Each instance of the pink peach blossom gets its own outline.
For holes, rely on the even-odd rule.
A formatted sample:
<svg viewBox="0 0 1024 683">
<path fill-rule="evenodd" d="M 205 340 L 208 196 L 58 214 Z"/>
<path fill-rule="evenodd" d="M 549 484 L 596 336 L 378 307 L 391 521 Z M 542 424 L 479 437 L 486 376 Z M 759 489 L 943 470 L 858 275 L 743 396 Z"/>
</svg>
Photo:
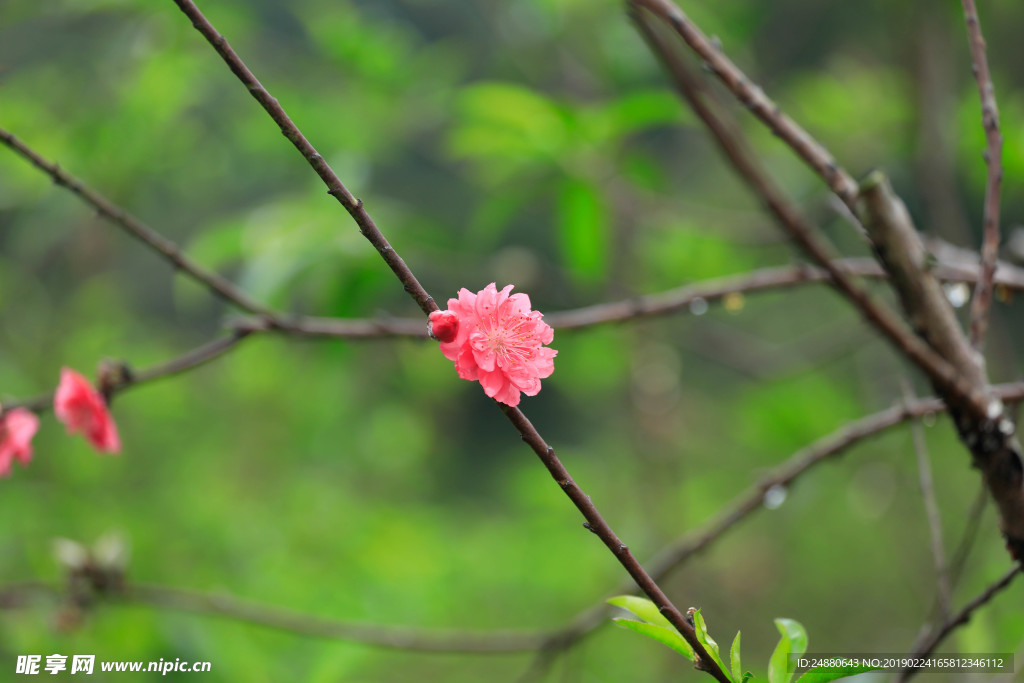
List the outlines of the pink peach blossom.
<svg viewBox="0 0 1024 683">
<path fill-rule="evenodd" d="M 62 368 L 61 379 L 54 398 L 54 408 L 57 418 L 66 425 L 69 434 L 82 433 L 97 451 L 110 453 L 119 453 L 121 446 L 118 431 L 104 399 L 98 391 L 80 374 L 70 368 Z"/>
<path fill-rule="evenodd" d="M 510 295 L 512 284 L 498 292 L 494 282 L 475 294 L 464 288 L 459 291 L 457 299 L 448 299 L 448 310 L 442 313 L 457 315 L 458 324 L 452 339 L 441 343 L 440 348 L 446 358 L 453 360 L 459 377 L 470 381 L 478 380 L 487 395 L 510 406 L 518 406 L 521 392 L 529 396 L 537 395 L 541 388 L 541 379 L 549 377 L 554 370 L 553 359 L 558 351 L 546 347 L 553 339 L 553 329 L 541 320 L 543 314 L 532 310 L 529 296 L 521 293 Z"/>
<path fill-rule="evenodd" d="M 4 413 L 0 417 L 0 476 L 5 476 L 9 474 L 13 460 L 18 459 L 23 465 L 27 465 L 32 457 L 32 448 L 31 441 L 37 431 L 39 422 L 38 417 L 25 408 L 15 408 Z"/>
</svg>

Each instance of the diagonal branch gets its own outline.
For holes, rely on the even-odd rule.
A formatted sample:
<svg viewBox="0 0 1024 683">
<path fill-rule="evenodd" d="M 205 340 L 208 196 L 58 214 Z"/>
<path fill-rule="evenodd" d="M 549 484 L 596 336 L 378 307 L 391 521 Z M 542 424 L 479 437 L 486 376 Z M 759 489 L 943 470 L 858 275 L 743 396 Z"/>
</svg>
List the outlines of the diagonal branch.
<svg viewBox="0 0 1024 683">
<path fill-rule="evenodd" d="M 762 88 L 753 82 L 679 8 L 669 0 L 627 0 L 631 8 L 644 7 L 670 25 L 741 103 L 766 125 L 817 173 L 851 211 L 855 211 L 858 190 L 855 181 L 835 160 L 828 150 L 790 117 L 783 112 L 779 106 L 766 95 Z"/>
<path fill-rule="evenodd" d="M 834 284 L 861 312 L 865 319 L 880 331 L 925 372 L 938 393 L 949 406 L 962 441 L 966 445 L 1000 509 L 1000 527 L 1014 558 L 1024 558 L 1024 463 L 1014 434 L 1016 426 L 1004 413 L 1003 405 L 989 395 L 989 387 L 978 356 L 964 339 L 948 304 L 929 270 L 928 259 L 907 210 L 880 173 L 872 173 L 862 185 L 857 208 L 917 336 L 909 333 L 888 307 L 880 306 L 867 297 L 866 293 L 832 265 L 831 248 L 789 204 L 757 162 L 740 131 L 718 114 L 716 103 L 696 77 L 648 22 L 642 10 L 651 3 L 661 9 L 659 0 L 634 0 L 631 4 L 635 20 L 656 54 L 661 58 L 679 90 L 716 139 L 728 159 L 792 237 L 817 263 L 828 270 Z"/>
<path fill-rule="evenodd" d="M 654 52 L 663 62 L 677 89 L 704 123 L 735 170 L 761 200 L 796 244 L 830 275 L 832 285 L 859 310 L 866 321 L 878 330 L 900 351 L 926 373 L 946 398 L 968 407 L 977 415 L 984 416 L 987 404 L 983 393 L 963 380 L 949 362 L 906 329 L 892 310 L 874 300 L 835 264 L 834 249 L 783 195 L 753 155 L 742 133 L 721 114 L 703 84 L 648 21 L 643 12 L 645 8 L 657 12 L 665 11 L 665 4 L 659 0 L 631 0 L 632 17 Z M 678 17 L 655 14 L 658 18 L 669 22 L 678 21 Z"/>
<path fill-rule="evenodd" d="M 908 401 L 850 423 L 800 450 L 722 508 L 715 517 L 696 530 L 687 533 L 664 547 L 646 563 L 653 578 L 657 581 L 662 581 L 695 554 L 708 548 L 737 524 L 764 507 L 765 494 L 772 489 L 785 489 L 791 487 L 807 471 L 826 460 L 842 454 L 855 445 L 905 421 L 920 418 L 947 410 L 947 406 L 940 400 L 935 398 L 923 398 Z M 606 621 L 609 606 L 601 603 L 584 610 L 550 637 L 544 648 L 549 649 L 565 649 Z M 1024 400 L 1024 381 L 993 387 L 994 394 L 1007 403 L 1015 403 Z M 630 585 L 622 584 L 608 594 L 613 595 L 629 591 Z"/>
<path fill-rule="evenodd" d="M 285 137 L 295 146 L 328 187 L 328 192 L 340 202 L 356 222 L 361 232 L 375 247 L 409 294 L 426 314 L 438 309 L 436 304 L 376 226 L 359 201 L 347 190 L 327 163 L 302 134 L 279 104 L 260 83 L 232 49 L 225 38 L 213 27 L 191 0 L 174 0 L 178 6 L 280 128 Z M 638 585 L 689 643 L 697 654 L 698 665 L 722 683 L 729 683 L 729 677 L 708 654 L 698 639 L 694 628 L 670 601 L 608 525 L 590 499 L 574 481 L 555 454 L 521 411 L 495 402 L 503 411 L 537 455 L 555 480 L 585 518 L 588 526 L 605 544 Z"/>
<path fill-rule="evenodd" d="M 964 402 L 964 396 L 947 393 L 944 387 L 935 384 L 937 391 L 949 405 L 960 439 L 968 449 L 999 509 L 1001 529 L 1014 558 L 1024 558 L 1024 468 L 1020 446 L 1015 437 L 1016 425 L 1006 414 L 1002 402 L 988 396 L 989 388 L 980 354 L 968 343 L 940 286 L 930 271 L 930 259 L 905 207 L 882 174 L 876 171 L 870 174 L 861 185 L 863 223 L 871 237 L 878 256 L 891 277 L 891 282 L 916 333 L 933 349 L 955 367 L 958 375 L 974 393 L 985 397 L 984 411 L 979 413 L 973 402 Z"/>
<path fill-rule="evenodd" d="M 993 290 L 993 281 L 1000 238 L 999 218 L 1000 212 L 1000 192 L 1003 175 L 1002 160 L 1003 139 L 1000 130 L 998 109 L 995 92 L 988 65 L 986 43 L 982 34 L 974 0 L 962 0 L 973 65 L 973 70 L 978 86 L 986 143 L 985 160 L 987 168 L 987 178 L 983 218 L 984 234 L 981 252 L 981 276 L 972 301 L 970 321 L 970 339 L 973 347 L 979 349 L 983 346 L 987 328 Z"/>
<path fill-rule="evenodd" d="M 932 653 L 935 649 L 952 631 L 968 622 L 975 611 L 986 604 L 1009 585 L 1021 571 L 1021 566 L 1015 562 L 1012 567 L 999 579 L 991 584 L 983 591 L 960 610 L 957 614 L 950 617 L 920 646 L 907 656 L 908 659 L 918 659 L 923 658 Z M 896 681 L 901 682 L 907 680 L 918 672 L 920 668 L 908 668 L 900 671 Z"/>
<path fill-rule="evenodd" d="M 195 262 L 183 252 L 179 246 L 139 220 L 86 185 L 82 181 L 61 169 L 58 164 L 46 160 L 11 133 L 0 127 L 0 142 L 51 178 L 55 184 L 66 188 L 92 207 L 100 214 L 155 251 L 176 268 L 213 292 L 225 301 L 231 303 L 248 312 L 261 315 L 269 321 L 277 320 L 278 314 L 252 299 L 227 279 Z"/>
<path fill-rule="evenodd" d="M 948 563 L 944 546 L 941 515 L 935 491 L 932 469 L 924 429 L 919 421 L 915 421 L 910 428 L 918 471 L 918 477 L 928 525 L 933 559 L 936 575 L 938 609 L 942 619 L 948 617 L 950 612 L 951 586 L 949 576 Z M 906 400 L 913 400 L 914 396 L 910 383 L 902 380 Z"/>
</svg>

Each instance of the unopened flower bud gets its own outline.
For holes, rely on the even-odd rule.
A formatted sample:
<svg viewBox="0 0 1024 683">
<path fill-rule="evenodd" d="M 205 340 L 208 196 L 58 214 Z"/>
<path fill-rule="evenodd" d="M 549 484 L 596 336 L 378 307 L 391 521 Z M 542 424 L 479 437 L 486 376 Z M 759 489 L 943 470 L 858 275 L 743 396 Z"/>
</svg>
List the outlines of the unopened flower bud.
<svg viewBox="0 0 1024 683">
<path fill-rule="evenodd" d="M 432 338 L 442 343 L 449 343 L 455 340 L 458 334 L 459 328 L 459 318 L 453 311 L 439 311 L 432 312 L 429 316 L 428 332 Z"/>
</svg>

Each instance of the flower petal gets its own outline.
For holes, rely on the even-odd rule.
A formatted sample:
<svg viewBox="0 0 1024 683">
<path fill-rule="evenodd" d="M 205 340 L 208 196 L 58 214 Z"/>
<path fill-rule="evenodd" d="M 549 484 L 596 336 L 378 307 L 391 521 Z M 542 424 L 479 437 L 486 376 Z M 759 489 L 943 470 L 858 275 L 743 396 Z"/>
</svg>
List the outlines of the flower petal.
<svg viewBox="0 0 1024 683">
<path fill-rule="evenodd" d="M 494 397 L 506 387 L 508 383 L 507 377 L 499 371 L 491 372 L 481 371 L 479 379 L 480 383 L 484 389 L 485 393 L 490 397 Z"/>
</svg>

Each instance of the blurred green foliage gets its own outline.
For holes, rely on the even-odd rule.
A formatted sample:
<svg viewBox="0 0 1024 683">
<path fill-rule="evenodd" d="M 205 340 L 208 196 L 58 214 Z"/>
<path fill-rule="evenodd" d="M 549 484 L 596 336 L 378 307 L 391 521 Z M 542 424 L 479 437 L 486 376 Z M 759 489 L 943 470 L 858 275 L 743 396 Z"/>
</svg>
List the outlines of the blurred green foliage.
<svg viewBox="0 0 1024 683">
<path fill-rule="evenodd" d="M 132 579 L 227 593 L 334 618 L 427 627 L 551 629 L 604 598 L 624 574 L 476 384 L 460 381 L 432 343 L 301 341 L 267 335 L 203 368 L 120 395 L 113 408 L 126 446 L 121 458 L 98 457 L 47 415 L 36 439 L 36 460 L 0 483 L 0 580 L 59 576 L 50 551 L 55 536 L 90 542 L 111 529 L 130 539 Z M 432 0 L 228 0 L 200 5 L 326 158 L 438 301 L 492 281 L 516 284 L 542 312 L 571 308 L 790 261 L 793 253 L 685 111 L 617 3 L 556 0 L 451 4 Z M 143 0 L 6 0 L 0 4 L 0 124 L 274 307 L 332 316 L 416 315 L 417 311 L 346 215 L 172 3 Z M 523 407 L 632 550 L 642 559 L 704 521 L 768 469 L 813 439 L 897 400 L 906 369 L 836 296 L 817 286 L 738 299 L 707 312 L 556 335 L 556 372 Z M 922 227 L 967 247 L 977 243 L 984 183 L 980 115 L 956 2 L 684 1 L 683 8 L 856 175 L 880 166 L 892 175 Z M 933 571 L 909 432 L 899 427 L 802 479 L 778 510 L 760 512 L 674 574 L 664 586 L 679 606 L 699 605 L 721 634 L 743 629 L 747 661 L 766 662 L 776 639 L 770 620 L 785 613 L 807 626 L 821 651 L 889 651 L 910 646 L 934 599 Z M 209 341 L 231 311 L 10 153 L 0 151 L 0 401 L 50 389 L 64 364 L 91 374 L 105 356 L 145 367 Z M 94 653 L 101 659 L 213 661 L 212 681 L 512 681 L 528 668 L 531 655 L 423 655 L 313 639 L 220 619 L 137 607 L 101 606 L 76 630 L 55 629 L 53 610 L 42 607 L 0 613 L 0 666 L 9 672 L 17 653 Z M 1024 112 L 1018 36 L 1024 5 L 1006 0 L 982 8 L 1006 136 L 1003 224 L 1013 226 L 1024 210 Z M 555 664 L 551 681 L 697 680 L 668 650 L 604 627 Z M 851 255 L 867 253 L 816 179 L 755 121 L 738 111 L 776 177 Z M 948 548 L 954 548 L 978 485 L 949 426 L 942 417 L 927 431 Z M 1019 584 L 949 641 L 954 651 L 1018 650 L 1024 631 Z M 956 597 L 958 605 L 1002 572 L 1007 563 L 990 511 Z M 998 304 L 989 367 L 996 379 L 1012 378 L 1020 362 L 1020 303 Z"/>
</svg>

